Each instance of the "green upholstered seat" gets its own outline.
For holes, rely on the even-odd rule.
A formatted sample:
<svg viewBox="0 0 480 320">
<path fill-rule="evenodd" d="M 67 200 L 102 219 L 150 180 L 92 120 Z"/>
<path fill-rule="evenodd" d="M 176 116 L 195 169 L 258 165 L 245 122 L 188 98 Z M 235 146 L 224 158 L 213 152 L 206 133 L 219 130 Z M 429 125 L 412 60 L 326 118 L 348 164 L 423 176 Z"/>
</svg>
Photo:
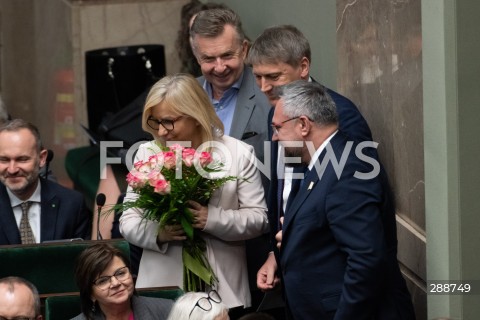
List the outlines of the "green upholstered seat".
<svg viewBox="0 0 480 320">
<path fill-rule="evenodd" d="M 81 313 L 80 304 L 80 299 L 78 295 L 73 295 L 69 296 L 56 296 L 48 297 L 45 301 L 45 320 L 67 320 L 76 316 Z M 184 293 L 181 289 L 172 287 L 167 287 L 163 288 L 151 288 L 137 289 L 138 295 L 174 300 Z"/>
<path fill-rule="evenodd" d="M 69 150 L 65 158 L 65 168 L 67 173 L 74 184 L 75 189 L 84 194 L 85 198 L 87 204 L 93 204 L 95 200 L 100 177 L 100 156 L 99 147 L 95 146 L 86 146 L 84 147 L 75 148 Z"/>
<path fill-rule="evenodd" d="M 56 296 L 48 297 L 45 301 L 45 320 L 66 320 L 71 319 L 81 313 L 80 303 L 80 299 L 78 295 L 71 296 Z"/>
<path fill-rule="evenodd" d="M 76 257 L 88 246 L 97 241 L 76 241 L 72 242 L 61 242 L 30 245 L 6 246 L 0 246 L 0 278 L 8 276 L 20 276 L 34 283 L 41 295 L 53 294 L 71 292 L 78 292 L 74 277 L 74 266 Z M 130 252 L 128 241 L 122 240 L 105 240 L 102 242 L 108 242 L 117 247 L 128 257 Z"/>
<path fill-rule="evenodd" d="M 184 293 L 183 290 L 177 287 L 166 287 L 162 288 L 147 288 L 137 289 L 138 294 L 142 296 L 160 298 L 175 300 Z"/>
</svg>

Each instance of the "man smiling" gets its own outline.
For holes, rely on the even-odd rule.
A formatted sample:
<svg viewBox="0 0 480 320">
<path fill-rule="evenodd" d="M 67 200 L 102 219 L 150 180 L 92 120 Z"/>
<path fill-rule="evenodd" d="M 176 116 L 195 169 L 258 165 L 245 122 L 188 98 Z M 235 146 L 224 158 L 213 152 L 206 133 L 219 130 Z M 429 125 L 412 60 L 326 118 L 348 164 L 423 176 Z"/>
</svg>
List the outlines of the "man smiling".
<svg viewBox="0 0 480 320">
<path fill-rule="evenodd" d="M 244 64 L 248 49 L 248 45 L 239 16 L 230 9 L 212 9 L 199 12 L 195 18 L 190 30 L 192 50 L 201 68 L 202 76 L 197 79 L 206 91 L 214 107 L 217 114 L 224 124 L 225 134 L 243 141 L 253 146 L 257 157 L 263 164 L 264 160 L 264 142 L 268 140 L 268 128 L 267 124 L 268 114 L 271 108 L 269 101 L 256 85 L 251 68 Z M 252 295 L 253 306 L 256 307 L 260 299 L 259 292 L 255 287 L 255 274 L 268 252 L 268 237 L 264 236 L 246 241 L 248 269 L 250 286 L 253 290 Z M 269 182 L 266 176 L 262 173 L 262 183 L 266 193 L 268 189 Z M 230 311 L 231 317 L 235 316 L 234 311 Z"/>
<path fill-rule="evenodd" d="M 192 49 L 200 65 L 203 76 L 197 78 L 206 91 L 215 108 L 216 112 L 224 124 L 225 134 L 241 140 L 253 146 L 257 157 L 263 162 L 264 146 L 264 141 L 268 140 L 267 118 L 270 107 L 268 100 L 255 83 L 251 68 L 244 65 L 248 49 L 248 42 L 245 37 L 239 16 L 230 9 L 213 9 L 200 12 L 196 17 L 191 28 Z"/>
<path fill-rule="evenodd" d="M 84 203 L 84 198 L 79 192 L 65 188 L 54 182 L 39 177 L 40 168 L 46 164 L 47 151 L 43 147 L 38 130 L 35 126 L 21 119 L 15 119 L 0 126 L 0 245 L 38 243 L 48 240 L 56 240 L 76 238 L 89 239 L 90 219 Z"/>
</svg>

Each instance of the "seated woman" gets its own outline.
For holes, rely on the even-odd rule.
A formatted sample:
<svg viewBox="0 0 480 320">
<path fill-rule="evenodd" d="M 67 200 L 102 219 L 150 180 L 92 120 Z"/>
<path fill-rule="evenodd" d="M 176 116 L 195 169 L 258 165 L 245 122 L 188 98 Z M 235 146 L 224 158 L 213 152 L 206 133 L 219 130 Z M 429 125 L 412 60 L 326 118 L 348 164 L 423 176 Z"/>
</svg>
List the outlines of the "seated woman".
<svg viewBox="0 0 480 320">
<path fill-rule="evenodd" d="M 191 320 L 229 320 L 228 309 L 225 304 L 223 304 L 220 297 L 216 291 L 212 291 L 207 294 L 203 292 L 190 292 L 179 297 L 173 306 L 170 314 L 168 320 L 188 319 Z"/>
<path fill-rule="evenodd" d="M 206 142 L 211 152 L 220 154 L 218 147 L 230 156 L 230 164 L 225 169 L 228 176 L 242 177 L 235 181 L 229 181 L 220 188 L 213 192 L 208 204 L 204 206 L 190 198 L 190 211 L 194 217 L 193 227 L 198 230 L 200 235 L 206 241 L 206 256 L 218 280 L 215 288 L 229 308 L 245 308 L 251 305 L 246 259 L 245 240 L 257 237 L 268 231 L 268 223 L 263 189 L 259 172 L 252 160 L 254 156 L 253 147 L 239 140 L 223 135 L 223 124 L 216 114 L 205 91 L 193 76 L 186 74 L 178 74 L 162 78 L 153 86 L 147 98 L 143 114 L 143 129 L 151 134 L 156 140 L 140 145 L 135 161 L 148 160 L 150 156 L 160 151 L 160 146 L 164 146 L 171 141 L 189 143 L 194 150 Z M 143 248 L 136 287 L 140 288 L 160 286 L 183 286 L 182 242 L 186 237 L 181 226 L 177 225 L 159 229 L 159 223 L 145 219 L 143 210 L 139 208 L 132 208 L 124 211 L 120 219 L 120 230 L 126 240 Z M 138 196 L 129 186 L 124 202 L 133 202 Z"/>
<path fill-rule="evenodd" d="M 114 319 L 142 319 L 161 320 L 166 319 L 174 302 L 168 299 L 141 297 L 136 295 L 133 278 L 129 270 L 129 260 L 120 250 L 107 243 L 99 243 L 86 248 L 77 259 L 75 269 L 75 279 L 80 292 L 81 306 L 82 313 L 73 319 L 77 320 Z"/>
</svg>

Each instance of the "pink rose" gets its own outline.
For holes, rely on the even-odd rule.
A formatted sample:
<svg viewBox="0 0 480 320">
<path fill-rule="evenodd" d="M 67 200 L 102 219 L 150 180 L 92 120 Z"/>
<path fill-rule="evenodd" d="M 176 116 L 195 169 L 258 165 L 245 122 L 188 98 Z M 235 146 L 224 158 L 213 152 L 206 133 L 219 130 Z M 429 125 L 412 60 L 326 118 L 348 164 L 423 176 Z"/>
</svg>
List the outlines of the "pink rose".
<svg viewBox="0 0 480 320">
<path fill-rule="evenodd" d="M 154 186 L 154 192 L 164 195 L 170 193 L 171 187 L 169 182 L 165 180 L 157 180 Z"/>
<path fill-rule="evenodd" d="M 175 168 L 176 164 L 176 156 L 175 152 L 171 151 L 167 151 L 163 152 L 163 160 L 164 158 L 163 166 L 168 169 L 170 169 Z"/>
<path fill-rule="evenodd" d="M 141 172 L 146 173 L 150 172 L 152 170 L 152 166 L 150 162 L 149 163 L 149 159 L 148 161 L 140 161 L 136 163 L 135 163 L 134 167 L 137 171 Z"/>
<path fill-rule="evenodd" d="M 147 174 L 145 173 L 134 170 L 132 170 L 132 171 L 128 173 L 126 180 L 129 186 L 133 188 L 134 189 L 142 188 L 145 184 L 147 179 Z"/>
<path fill-rule="evenodd" d="M 211 153 L 207 152 L 202 152 L 199 154 L 197 154 L 198 159 L 201 167 L 203 167 L 203 168 L 209 165 L 213 160 Z"/>
<path fill-rule="evenodd" d="M 144 164 L 145 163 L 141 160 L 134 163 L 134 169 L 139 170 L 140 170 L 140 169 Z"/>
<path fill-rule="evenodd" d="M 148 162 L 150 166 L 150 169 L 161 168 L 163 165 L 164 161 L 164 157 L 162 152 L 161 152 L 159 153 L 158 153 L 149 157 Z"/>
<path fill-rule="evenodd" d="M 179 152 L 181 153 L 183 151 L 184 147 L 178 144 L 174 144 L 170 146 L 169 145 L 169 150 L 175 152 Z"/>
<path fill-rule="evenodd" d="M 195 155 L 195 150 L 191 148 L 185 148 L 183 151 L 182 155 L 182 159 L 184 163 L 187 167 L 191 167 L 193 164 L 194 159 Z"/>
<path fill-rule="evenodd" d="M 155 187 L 158 181 L 161 180 L 165 180 L 165 178 L 161 173 L 159 170 L 153 170 L 147 175 L 148 183 L 153 187 Z"/>
</svg>

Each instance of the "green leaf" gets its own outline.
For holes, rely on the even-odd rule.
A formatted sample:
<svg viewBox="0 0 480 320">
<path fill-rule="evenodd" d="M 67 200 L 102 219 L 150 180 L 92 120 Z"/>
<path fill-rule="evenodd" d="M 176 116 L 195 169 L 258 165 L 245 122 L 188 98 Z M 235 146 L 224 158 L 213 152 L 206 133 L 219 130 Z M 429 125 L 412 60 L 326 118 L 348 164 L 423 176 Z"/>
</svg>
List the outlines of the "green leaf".
<svg viewBox="0 0 480 320">
<path fill-rule="evenodd" d="M 213 273 L 206 268 L 203 264 L 201 260 L 196 259 L 191 256 L 184 247 L 182 251 L 182 253 L 183 263 L 185 267 L 201 279 L 208 285 L 212 285 L 214 277 L 213 278 Z"/>
<path fill-rule="evenodd" d="M 181 224 L 186 234 L 189 239 L 193 240 L 194 232 L 194 230 L 191 224 L 184 215 L 182 215 L 181 220 Z M 186 208 L 185 207 L 184 212 L 189 212 L 188 208 Z"/>
</svg>

